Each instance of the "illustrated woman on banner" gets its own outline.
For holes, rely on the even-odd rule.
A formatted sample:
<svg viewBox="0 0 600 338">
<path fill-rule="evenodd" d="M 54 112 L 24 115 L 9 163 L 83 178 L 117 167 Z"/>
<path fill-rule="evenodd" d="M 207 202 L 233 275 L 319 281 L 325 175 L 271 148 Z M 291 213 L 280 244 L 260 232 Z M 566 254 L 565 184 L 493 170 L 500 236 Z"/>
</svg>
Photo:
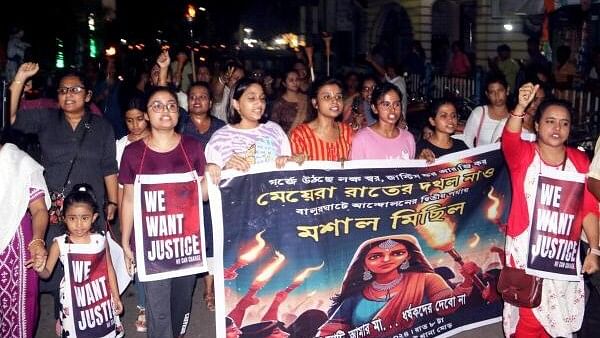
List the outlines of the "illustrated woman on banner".
<svg viewBox="0 0 600 338">
<path fill-rule="evenodd" d="M 132 273 L 136 265 L 138 276 L 145 286 L 147 331 L 149 337 L 177 337 L 185 334 L 190 316 L 193 290 L 197 273 L 206 271 L 206 259 L 202 226 L 202 199 L 207 199 L 205 182 L 199 175 L 204 173 L 206 163 L 202 144 L 192 137 L 181 135 L 175 131 L 179 118 L 177 95 L 166 87 L 158 87 L 150 92 L 145 117 L 150 126 L 150 135 L 126 147 L 121 162 L 119 181 L 124 188 L 121 212 L 122 240 L 126 264 Z M 168 52 L 163 52 L 157 61 L 160 68 L 161 83 L 166 83 L 169 61 Z M 136 241 L 131 241 L 133 229 Z"/>
<path fill-rule="evenodd" d="M 465 281 L 453 290 L 440 275 L 436 274 L 422 251 L 418 241 L 413 235 L 395 235 L 370 239 L 363 242 L 356 252 L 345 275 L 340 292 L 333 299 L 333 303 L 329 311 L 329 319 L 319 330 L 318 337 L 332 335 L 340 330 L 347 331 L 380 319 L 383 328 L 395 327 L 394 331 L 383 331 L 379 333 L 371 327 L 371 336 L 389 337 L 414 325 L 416 320 L 403 314 L 405 310 L 429 303 L 435 304 L 439 300 L 462 295 L 468 296 L 472 290 L 472 275 L 478 271 L 476 265 L 469 263 L 460 271 L 465 277 Z M 455 302 L 455 306 L 439 311 L 438 315 L 447 315 L 454 312 L 459 306 L 459 302 Z"/>
<path fill-rule="evenodd" d="M 97 228 L 95 222 L 99 215 L 99 209 L 91 186 L 84 184 L 77 184 L 64 200 L 64 214 L 67 233 L 55 238 L 50 248 L 46 264 L 40 267 L 34 258 L 27 262 L 28 266 L 36 270 L 41 278 L 48 278 L 52 273 L 59 259 L 64 268 L 64 276 L 60 284 L 60 320 L 62 337 L 113 337 L 122 336 L 124 332 L 118 316 L 123 310 L 116 279 L 106 238 Z"/>
<path fill-rule="evenodd" d="M 538 193 L 538 182 L 543 182 L 551 174 L 559 171 L 558 178 L 568 177 L 588 172 L 589 160 L 585 153 L 566 146 L 571 126 L 571 103 L 559 100 L 548 100 L 540 104 L 534 119 L 537 136 L 535 143 L 521 140 L 522 125 L 527 108 L 535 99 L 539 86 L 528 83 L 519 88 L 517 107 L 510 115 L 501 139 L 503 152 L 510 171 L 513 195 L 507 228 L 506 251 L 506 262 L 508 266 L 524 269 L 528 266 L 529 255 L 538 252 L 537 243 L 530 245 L 530 235 L 543 233 L 560 253 L 547 246 L 542 249 L 544 258 L 553 258 L 558 262 L 548 270 L 564 267 L 560 260 L 570 258 L 578 261 L 577 246 L 582 227 L 590 243 L 597 243 L 592 248 L 597 249 L 598 238 L 597 203 L 585 185 L 580 194 L 568 202 L 564 201 L 571 184 L 565 180 L 555 179 Z M 558 336 L 569 337 L 580 328 L 583 317 L 585 300 L 583 278 L 576 281 L 558 280 L 546 277 L 543 282 L 541 304 L 536 308 L 521 308 L 505 303 L 503 316 L 505 336 L 536 333 L 540 337 Z M 590 274 L 598 270 L 598 258 L 592 253 L 588 253 L 580 271 Z M 558 227 L 550 222 L 533 222 L 542 215 L 556 213 L 556 219 L 565 219 L 564 227 Z M 563 211 L 574 210 L 571 214 Z M 546 202 L 547 206 L 541 207 Z"/>
</svg>

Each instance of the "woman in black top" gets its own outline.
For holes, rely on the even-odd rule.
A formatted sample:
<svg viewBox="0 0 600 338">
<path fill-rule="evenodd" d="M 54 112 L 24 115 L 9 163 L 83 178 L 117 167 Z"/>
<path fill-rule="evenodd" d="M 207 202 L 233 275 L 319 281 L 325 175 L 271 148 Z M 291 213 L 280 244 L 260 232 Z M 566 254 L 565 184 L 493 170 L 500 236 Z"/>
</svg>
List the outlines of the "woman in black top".
<svg viewBox="0 0 600 338">
<path fill-rule="evenodd" d="M 416 153 L 418 158 L 425 159 L 429 162 L 433 162 L 438 157 L 455 152 L 468 149 L 465 143 L 462 141 L 451 137 L 455 132 L 458 121 L 456 107 L 452 101 L 446 99 L 442 99 L 434 104 L 429 116 L 428 120 L 434 131 L 430 138 L 426 139 L 421 139 L 416 145 Z"/>
<path fill-rule="evenodd" d="M 91 114 L 85 105 L 91 101 L 92 93 L 81 75 L 74 73 L 68 73 L 60 78 L 57 94 L 60 109 L 35 109 L 16 111 L 17 103 L 10 112 L 10 121 L 14 128 L 26 133 L 37 134 L 42 152 L 41 164 L 45 167 L 44 176 L 50 192 L 70 191 L 75 184 L 84 182 L 90 184 L 104 206 L 97 223 L 100 228 L 104 229 L 105 219 L 113 220 L 117 209 L 117 167 L 114 132 L 110 123 L 101 117 Z M 23 89 L 24 83 L 40 69 L 37 63 L 23 63 L 10 86 L 12 100 L 19 100 Z M 41 292 L 52 292 L 55 297 L 55 315 L 58 319 L 58 287 L 63 274 L 62 269 L 56 269 L 50 280 L 41 284 Z M 51 243 L 53 238 L 62 234 L 64 228 L 59 226 L 57 217 L 52 217 L 46 236 L 46 243 Z"/>
</svg>

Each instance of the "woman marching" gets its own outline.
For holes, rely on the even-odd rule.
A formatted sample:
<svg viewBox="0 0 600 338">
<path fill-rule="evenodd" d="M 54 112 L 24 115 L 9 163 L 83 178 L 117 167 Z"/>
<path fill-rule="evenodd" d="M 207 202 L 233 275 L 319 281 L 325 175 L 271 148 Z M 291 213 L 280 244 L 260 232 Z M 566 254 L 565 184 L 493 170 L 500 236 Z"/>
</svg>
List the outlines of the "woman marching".
<svg viewBox="0 0 600 338">
<path fill-rule="evenodd" d="M 266 106 L 264 90 L 260 83 L 253 79 L 245 78 L 237 83 L 231 91 L 230 104 L 227 114 L 229 124 L 215 132 L 206 146 L 206 156 L 209 163 L 207 169 L 216 185 L 219 181 L 221 169 L 234 169 L 242 171 L 248 171 L 252 165 L 270 162 L 275 162 L 278 168 L 283 167 L 291 155 L 290 144 L 286 134 L 279 125 L 270 121 L 263 123 L 263 116 Z"/>
<path fill-rule="evenodd" d="M 347 123 L 337 122 L 342 113 L 343 103 L 342 85 L 337 79 L 325 79 L 314 83 L 311 89 L 310 97 L 312 106 L 312 112 L 308 117 L 308 122 L 302 124 L 293 129 L 290 133 L 290 140 L 293 154 L 301 157 L 305 160 L 316 160 L 339 161 L 347 160 L 349 157 L 353 133 L 351 128 Z"/>
<path fill-rule="evenodd" d="M 404 119 L 402 111 L 402 95 L 399 89 L 394 85 L 390 83 L 383 83 L 375 88 L 372 95 L 371 102 L 371 107 L 377 119 L 377 123 L 358 131 L 354 138 L 350 158 L 354 160 L 361 159 L 400 159 L 404 160 L 413 159 L 415 155 L 415 143 L 413 135 L 408 131 L 398 127 L 399 122 Z"/>
<path fill-rule="evenodd" d="M 0 276 L 10 276 L 10 278 L 0 278 L 0 291 L 2 302 L 0 325 L 0 336 L 8 338 L 29 338 L 34 337 L 38 314 L 38 276 L 34 271 L 25 269 L 25 261 L 34 258 L 38 258 L 35 268 L 43 268 L 47 254 L 43 238 L 48 222 L 47 208 L 51 204 L 43 173 L 44 168 L 24 152 L 11 143 L 6 142 L 4 132 L 0 144 L 0 192 L 0 218 L 2 222 L 0 237 Z"/>
<path fill-rule="evenodd" d="M 124 187 L 121 213 L 122 243 L 125 255 L 125 262 L 130 272 L 134 270 L 135 249 L 130 242 L 134 225 L 134 184 L 140 175 L 151 175 L 158 176 L 163 174 L 190 173 L 194 181 L 201 180 L 198 176 L 205 172 L 205 159 L 202 144 L 192 137 L 179 135 L 175 130 L 179 117 L 177 97 L 173 91 L 165 87 L 157 87 L 149 94 L 146 118 L 150 126 L 150 132 L 148 136 L 131 144 L 125 149 L 121 162 L 119 181 Z M 176 337 L 185 335 L 191 309 L 192 296 L 196 275 L 186 275 L 179 277 L 167 278 L 144 282 L 146 301 L 146 311 L 147 331 L 149 337 Z M 203 199 L 207 200 L 205 185 L 203 191 Z M 169 63 L 161 63 L 161 71 Z M 146 257 L 137 257 L 138 260 Z"/>
<path fill-rule="evenodd" d="M 561 100 L 547 100 L 539 106 L 534 119 L 537 136 L 536 142 L 529 142 L 521 139 L 522 125 L 527 106 L 534 100 L 539 86 L 527 83 L 519 89 L 517 106 L 508 119 L 501 139 L 503 152 L 510 171 L 512 186 L 512 200 L 507 229 L 506 248 L 506 265 L 522 269 L 527 265 L 529 248 L 529 236 L 531 232 L 530 221 L 533 216 L 529 211 L 534 209 L 538 176 L 557 170 L 587 174 L 589 161 L 585 153 L 566 146 L 571 126 L 571 111 L 569 103 Z M 535 308 L 518 307 L 505 302 L 503 317 L 505 337 L 547 337 L 554 336 L 570 337 L 580 328 L 583 317 L 585 301 L 583 280 L 573 282 L 569 281 L 544 278 L 542 289 L 541 304 Z M 583 193 L 573 203 L 578 206 L 572 227 L 571 237 L 579 239 L 582 227 L 592 248 L 585 258 L 581 272 L 590 274 L 598 270 L 598 244 L 597 202 L 585 187 Z"/>
</svg>

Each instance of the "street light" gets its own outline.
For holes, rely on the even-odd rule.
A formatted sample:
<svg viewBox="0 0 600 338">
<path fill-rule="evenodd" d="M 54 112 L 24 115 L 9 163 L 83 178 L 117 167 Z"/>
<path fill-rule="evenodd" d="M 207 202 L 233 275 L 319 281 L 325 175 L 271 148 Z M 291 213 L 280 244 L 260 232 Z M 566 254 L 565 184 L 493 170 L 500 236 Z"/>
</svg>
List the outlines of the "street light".
<svg viewBox="0 0 600 338">
<path fill-rule="evenodd" d="M 194 82 L 196 82 L 196 72 L 195 63 L 194 48 L 193 43 L 194 45 L 193 26 L 193 21 L 196 15 L 196 11 L 195 7 L 191 4 L 190 3 L 187 7 L 186 18 L 189 24 L 190 28 L 191 50 L 190 52 L 192 69 L 192 77 Z"/>
</svg>

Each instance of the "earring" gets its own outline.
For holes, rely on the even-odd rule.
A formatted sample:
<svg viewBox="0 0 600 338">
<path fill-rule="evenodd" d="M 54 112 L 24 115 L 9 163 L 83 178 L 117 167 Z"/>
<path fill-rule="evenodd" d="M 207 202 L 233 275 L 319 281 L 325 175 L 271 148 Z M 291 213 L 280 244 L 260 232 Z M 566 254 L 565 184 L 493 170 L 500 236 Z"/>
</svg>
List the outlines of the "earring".
<svg viewBox="0 0 600 338">
<path fill-rule="evenodd" d="M 363 280 L 366 281 L 371 280 L 373 276 L 372 277 L 372 273 L 368 270 L 365 270 L 363 273 Z"/>
<path fill-rule="evenodd" d="M 402 270 L 407 270 L 410 266 L 409 261 L 407 260 L 405 261 L 398 267 Z"/>
</svg>

